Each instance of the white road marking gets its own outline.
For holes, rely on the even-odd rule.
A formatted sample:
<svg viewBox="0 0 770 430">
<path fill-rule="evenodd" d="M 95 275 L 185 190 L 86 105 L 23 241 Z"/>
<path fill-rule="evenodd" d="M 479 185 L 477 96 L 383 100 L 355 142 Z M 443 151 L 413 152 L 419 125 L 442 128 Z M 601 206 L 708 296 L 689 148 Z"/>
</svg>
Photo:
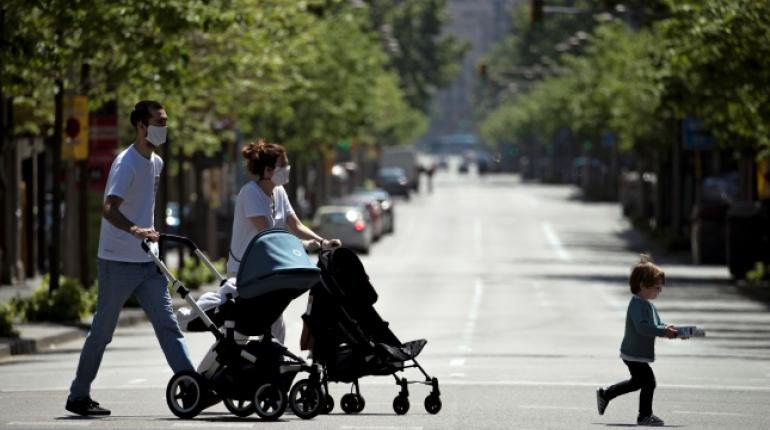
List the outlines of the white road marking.
<svg viewBox="0 0 770 430">
<path fill-rule="evenodd" d="M 561 242 L 555 232 L 551 226 L 549 222 L 542 222 L 541 225 L 545 236 L 550 245 L 553 247 L 558 257 L 563 261 L 571 261 L 572 259 L 570 255 L 563 246 Z"/>
<path fill-rule="evenodd" d="M 251 423 L 247 423 L 225 422 L 221 423 L 207 422 L 179 422 L 173 424 L 172 427 L 179 428 L 212 428 L 210 427 L 219 428 L 253 428 L 255 424 Z"/>
<path fill-rule="evenodd" d="M 471 345 L 479 310 L 480 305 L 483 294 L 483 289 L 484 285 L 482 279 L 477 279 L 474 288 L 474 292 L 469 311 L 465 327 L 461 336 L 461 342 L 458 348 L 459 352 L 471 352 Z"/>
<path fill-rule="evenodd" d="M 26 422 L 16 421 L 7 423 L 7 425 L 12 426 L 18 426 L 41 427 L 87 427 L 92 424 L 92 420 L 76 420 L 70 421 L 58 420 L 54 422 L 40 421 L 34 421 Z"/>
<path fill-rule="evenodd" d="M 464 354 L 472 351 L 471 345 L 483 293 L 483 282 L 481 279 L 477 279 L 474 288 L 474 292 L 465 326 L 462 334 L 460 338 L 460 343 L 457 349 L 459 353 Z M 465 365 L 465 358 L 461 357 L 454 357 L 449 364 L 453 367 L 459 367 Z"/>
<path fill-rule="evenodd" d="M 474 222 L 474 254 L 476 258 L 483 258 L 482 236 L 483 238 L 482 222 L 480 218 L 476 218 Z"/>
<path fill-rule="evenodd" d="M 693 411 L 688 411 L 674 410 L 673 413 L 682 414 L 700 415 L 723 416 L 729 416 L 750 417 L 754 415 L 750 414 L 746 414 L 727 412 Z"/>
<path fill-rule="evenodd" d="M 359 429 L 382 430 L 395 430 L 399 429 L 416 430 L 421 430 L 424 428 L 421 426 L 411 426 L 407 427 L 399 426 L 360 426 L 348 425 L 344 425 L 339 427 L 341 429 L 348 430 Z"/>
<path fill-rule="evenodd" d="M 602 386 L 605 382 L 575 382 L 567 381 L 563 382 L 515 380 L 463 381 L 456 380 L 454 381 L 442 381 L 442 385 L 471 386 L 525 386 L 542 387 L 546 386 L 551 387 L 593 387 Z M 718 385 L 671 384 L 658 384 L 658 388 L 677 389 L 685 389 L 705 391 L 735 391 L 758 392 L 770 392 L 770 387 L 764 386 L 746 386 L 734 385 L 730 386 Z M 392 385 L 392 381 L 383 381 L 382 384 Z"/>
<path fill-rule="evenodd" d="M 519 408 L 528 409 L 537 409 L 560 410 L 587 410 L 592 408 L 580 407 L 554 406 L 552 405 L 518 405 Z"/>
</svg>

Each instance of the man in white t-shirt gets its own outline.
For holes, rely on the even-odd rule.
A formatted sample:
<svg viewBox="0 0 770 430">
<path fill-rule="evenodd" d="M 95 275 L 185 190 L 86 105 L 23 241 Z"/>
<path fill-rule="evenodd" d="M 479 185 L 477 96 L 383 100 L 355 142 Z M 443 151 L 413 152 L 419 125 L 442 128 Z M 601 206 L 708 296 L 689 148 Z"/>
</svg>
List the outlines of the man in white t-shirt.
<svg viewBox="0 0 770 430">
<path fill-rule="evenodd" d="M 136 131 L 136 141 L 117 156 L 111 167 L 105 190 L 98 253 L 98 301 L 91 328 L 82 349 L 75 379 L 72 383 L 65 410 L 81 415 L 110 415 L 109 411 L 90 398 L 90 387 L 96 376 L 106 347 L 110 342 L 118 321 L 119 312 L 131 294 L 135 295 L 152 324 L 168 363 L 175 373 L 185 370 L 194 370 L 185 341 L 173 313 L 166 280 L 149 257 L 141 248 L 141 241 L 146 238 L 157 242 L 159 234 L 154 227 L 154 205 L 163 161 L 154 151 L 166 141 L 167 115 L 161 103 L 145 100 L 136 104 L 129 118 Z"/>
</svg>

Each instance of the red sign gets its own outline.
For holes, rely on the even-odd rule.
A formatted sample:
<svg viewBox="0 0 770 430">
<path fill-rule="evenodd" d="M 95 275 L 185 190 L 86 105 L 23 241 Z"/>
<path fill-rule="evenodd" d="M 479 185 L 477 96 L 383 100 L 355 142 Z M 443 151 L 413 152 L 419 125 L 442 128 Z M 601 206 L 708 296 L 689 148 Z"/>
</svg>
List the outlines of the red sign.
<svg viewBox="0 0 770 430">
<path fill-rule="evenodd" d="M 90 189 L 94 191 L 103 191 L 106 186 L 107 179 L 112 162 L 117 154 L 118 142 L 118 121 L 116 116 L 112 115 L 91 115 L 89 132 L 90 138 L 89 167 L 90 185 Z"/>
</svg>

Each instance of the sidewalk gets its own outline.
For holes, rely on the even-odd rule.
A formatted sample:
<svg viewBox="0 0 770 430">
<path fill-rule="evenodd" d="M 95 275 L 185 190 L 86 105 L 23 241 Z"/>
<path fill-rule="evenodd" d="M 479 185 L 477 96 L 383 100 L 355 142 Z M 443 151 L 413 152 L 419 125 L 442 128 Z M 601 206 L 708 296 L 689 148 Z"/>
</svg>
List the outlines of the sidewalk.
<svg viewBox="0 0 770 430">
<path fill-rule="evenodd" d="M 92 317 L 88 317 L 79 323 L 67 325 L 63 324 L 39 322 L 31 323 L 15 324 L 13 328 L 19 332 L 19 337 L 15 339 L 9 338 L 0 338 L 0 363 L 13 355 L 31 354 L 46 350 L 57 344 L 64 343 L 84 337 L 90 328 Z M 9 303 L 13 297 L 26 298 L 31 296 L 34 290 L 40 286 L 43 277 L 29 278 L 23 285 L 0 285 L 0 303 Z M 118 327 L 128 326 L 147 321 L 145 314 L 141 308 L 135 308 L 125 307 L 121 312 L 118 323 Z M 218 284 L 214 283 L 202 286 L 200 289 L 192 291 L 193 297 L 197 298 L 205 292 L 218 290 Z M 172 299 L 173 307 L 177 309 L 186 305 L 185 300 L 175 295 Z"/>
</svg>

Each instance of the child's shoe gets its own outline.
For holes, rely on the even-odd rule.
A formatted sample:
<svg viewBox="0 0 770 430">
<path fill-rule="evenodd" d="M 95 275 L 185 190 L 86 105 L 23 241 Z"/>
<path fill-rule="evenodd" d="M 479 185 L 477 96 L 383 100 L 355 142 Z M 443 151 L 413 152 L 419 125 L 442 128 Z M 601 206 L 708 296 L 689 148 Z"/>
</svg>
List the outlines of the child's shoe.
<svg viewBox="0 0 770 430">
<path fill-rule="evenodd" d="M 637 420 L 637 425 L 644 426 L 664 426 L 664 421 L 655 415 L 651 415 L 646 417 L 639 417 Z"/>
<path fill-rule="evenodd" d="M 606 398 L 605 394 L 604 389 L 601 388 L 596 391 L 597 405 L 597 407 L 599 415 L 603 415 L 607 406 L 609 402 Z"/>
</svg>

